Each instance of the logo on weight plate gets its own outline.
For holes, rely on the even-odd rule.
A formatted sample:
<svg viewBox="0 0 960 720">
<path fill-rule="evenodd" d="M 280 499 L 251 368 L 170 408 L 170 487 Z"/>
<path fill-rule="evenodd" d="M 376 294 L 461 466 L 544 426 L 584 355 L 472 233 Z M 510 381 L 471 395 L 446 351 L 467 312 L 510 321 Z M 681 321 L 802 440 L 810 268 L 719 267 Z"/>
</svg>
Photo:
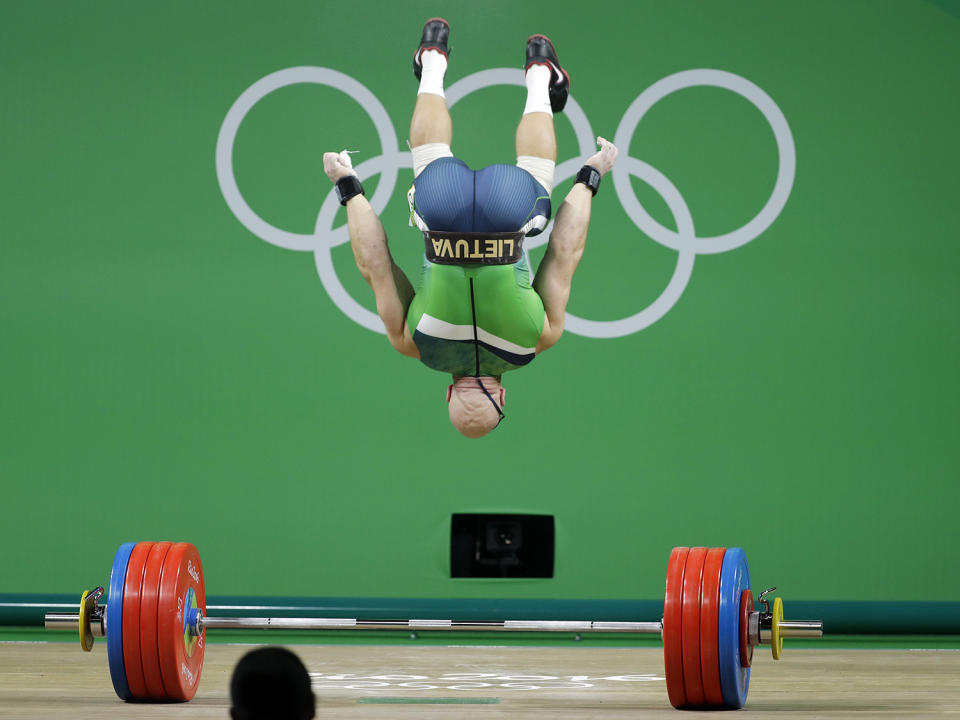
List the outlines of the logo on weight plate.
<svg viewBox="0 0 960 720">
<path fill-rule="evenodd" d="M 187 568 L 189 575 L 193 578 L 196 583 L 200 584 L 200 579 L 198 571 L 194 565 L 193 566 L 192 560 L 188 560 L 187 564 Z"/>
<path fill-rule="evenodd" d="M 664 316 L 677 302 L 690 280 L 696 255 L 722 253 L 748 243 L 767 230 L 783 209 L 792 189 L 796 166 L 795 144 L 785 116 L 765 91 L 740 75 L 713 69 L 695 69 L 668 75 L 641 92 L 625 111 L 614 136 L 614 143 L 623 151 L 611 173 L 615 192 L 624 210 L 640 231 L 656 242 L 677 252 L 677 261 L 672 276 L 658 297 L 647 307 L 617 319 L 591 320 L 567 313 L 566 330 L 586 337 L 605 338 L 625 336 L 643 330 Z M 671 181 L 654 167 L 625 153 L 640 121 L 655 103 L 678 90 L 698 86 L 710 86 L 729 90 L 748 100 L 763 114 L 773 132 L 780 161 L 773 190 L 758 213 L 741 227 L 720 236 L 698 237 L 688 205 Z M 362 181 L 379 174 L 381 179 L 370 201 L 377 214 L 383 211 L 394 192 L 400 169 L 413 168 L 410 152 L 400 150 L 392 122 L 379 99 L 357 80 L 334 69 L 307 66 L 283 69 L 259 79 L 239 96 L 225 116 L 217 139 L 215 163 L 220 188 L 229 208 L 248 230 L 269 243 L 287 249 L 313 252 L 320 280 L 332 300 L 349 318 L 372 331 L 385 333 L 379 317 L 356 301 L 344 288 L 334 268 L 331 249 L 349 241 L 346 225 L 333 226 L 339 204 L 332 187 L 320 207 L 313 234 L 293 233 L 267 223 L 253 211 L 240 192 L 233 169 L 233 150 L 238 130 L 248 112 L 270 93 L 286 86 L 305 83 L 323 85 L 340 90 L 360 104 L 372 120 L 380 139 L 381 153 L 355 167 Z M 556 184 L 575 176 L 585 159 L 595 152 L 595 134 L 583 110 L 571 95 L 564 112 L 574 128 L 579 154 L 558 164 L 555 175 Z M 456 82 L 445 92 L 449 108 L 476 90 L 499 85 L 524 85 L 523 70 L 501 68 L 479 71 Z M 640 178 L 662 197 L 677 226 L 675 231 L 661 225 L 644 209 L 630 186 L 631 175 Z M 527 239 L 527 251 L 547 242 L 550 227 L 542 235 Z"/>
</svg>

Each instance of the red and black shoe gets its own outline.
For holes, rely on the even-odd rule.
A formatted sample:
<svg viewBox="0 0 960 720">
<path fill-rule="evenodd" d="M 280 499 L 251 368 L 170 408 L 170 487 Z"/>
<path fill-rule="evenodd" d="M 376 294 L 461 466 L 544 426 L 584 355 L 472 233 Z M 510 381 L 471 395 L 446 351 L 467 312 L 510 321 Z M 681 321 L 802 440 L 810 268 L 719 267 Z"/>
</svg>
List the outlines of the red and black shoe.
<svg viewBox="0 0 960 720">
<path fill-rule="evenodd" d="M 436 17 L 430 19 L 424 24 L 420 44 L 413 58 L 413 69 L 418 82 L 421 78 L 422 72 L 421 54 L 424 50 L 431 49 L 436 50 L 449 58 L 449 51 L 447 45 L 450 30 L 449 23 L 443 18 Z"/>
<path fill-rule="evenodd" d="M 527 39 L 525 71 L 535 64 L 545 65 L 551 69 L 551 80 L 549 88 L 549 96 L 553 112 L 561 112 L 565 106 L 569 94 L 570 80 L 569 74 L 561 67 L 555 50 L 549 38 L 544 35 L 536 34 Z"/>
</svg>

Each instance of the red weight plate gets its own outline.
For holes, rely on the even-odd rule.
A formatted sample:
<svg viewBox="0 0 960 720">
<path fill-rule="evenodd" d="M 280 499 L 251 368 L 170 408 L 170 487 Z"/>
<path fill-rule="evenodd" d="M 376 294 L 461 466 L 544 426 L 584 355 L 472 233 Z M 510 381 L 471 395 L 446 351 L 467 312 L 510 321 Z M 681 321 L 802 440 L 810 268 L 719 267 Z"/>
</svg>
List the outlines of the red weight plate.
<svg viewBox="0 0 960 720">
<path fill-rule="evenodd" d="M 171 546 L 171 542 L 158 542 L 151 548 L 144 570 L 140 601 L 140 644 L 142 667 L 149 698 L 155 700 L 168 700 L 163 684 L 159 665 L 157 623 L 157 608 L 159 596 L 159 587 L 164 560 Z"/>
<path fill-rule="evenodd" d="M 205 631 L 198 636 L 191 635 L 186 628 L 185 618 L 193 608 L 205 612 L 205 595 L 202 566 L 196 548 L 190 543 L 175 543 L 166 558 L 160 583 L 160 594 L 158 608 L 158 626 L 160 666 L 168 698 L 172 700 L 187 701 L 193 697 L 198 687 L 203 662 Z"/>
<path fill-rule="evenodd" d="M 707 553 L 703 567 L 701 591 L 700 647 L 701 675 L 706 705 L 712 707 L 720 707 L 724 705 L 720 675 L 718 638 L 719 586 L 725 548 L 712 548 Z"/>
<path fill-rule="evenodd" d="M 752 663 L 753 646 L 749 644 L 749 619 L 751 614 L 754 610 L 754 601 L 751 589 L 746 589 L 741 592 L 739 637 L 740 641 L 740 656 L 741 666 L 745 668 L 750 667 Z"/>
<path fill-rule="evenodd" d="M 702 570 L 707 551 L 705 547 L 690 548 L 684 571 L 682 606 L 682 658 L 685 690 L 688 704 L 695 707 L 704 705 L 705 699 L 701 676 L 700 649 L 700 617 Z"/>
<path fill-rule="evenodd" d="M 122 634 L 124 666 L 130 692 L 133 700 L 141 700 L 149 698 L 142 668 L 140 649 L 140 596 L 145 564 L 154 542 L 138 542 L 131 552 L 125 577 L 122 609 L 123 627 L 128 630 Z"/>
<path fill-rule="evenodd" d="M 673 707 L 679 709 L 688 705 L 684 684 L 682 642 L 682 599 L 684 571 L 689 551 L 688 547 L 677 547 L 672 550 L 669 560 L 666 579 L 662 634 L 663 638 L 665 673 L 668 696 Z"/>
</svg>

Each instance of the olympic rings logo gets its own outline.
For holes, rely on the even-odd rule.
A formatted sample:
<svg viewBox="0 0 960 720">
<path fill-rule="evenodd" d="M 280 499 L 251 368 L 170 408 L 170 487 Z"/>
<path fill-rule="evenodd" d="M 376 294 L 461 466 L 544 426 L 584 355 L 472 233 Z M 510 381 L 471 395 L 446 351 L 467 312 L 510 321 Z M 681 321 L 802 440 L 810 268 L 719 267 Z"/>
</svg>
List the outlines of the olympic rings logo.
<svg viewBox="0 0 960 720">
<path fill-rule="evenodd" d="M 714 69 L 695 69 L 668 75 L 644 90 L 628 107 L 617 128 L 613 142 L 623 151 L 611 173 L 616 194 L 627 215 L 646 236 L 678 253 L 677 264 L 665 289 L 649 306 L 627 317 L 613 320 L 589 320 L 566 313 L 566 330 L 592 338 L 619 337 L 641 331 L 663 317 L 677 302 L 690 280 L 696 255 L 726 252 L 748 243 L 765 231 L 781 213 L 791 192 L 796 170 L 795 144 L 787 121 L 778 106 L 761 88 L 739 75 Z M 696 86 L 719 87 L 741 95 L 762 113 L 773 131 L 780 161 L 774 187 L 764 206 L 751 220 L 736 230 L 714 237 L 697 237 L 689 207 L 671 181 L 651 165 L 625 154 L 641 119 L 654 104 L 673 92 Z M 368 330 L 385 333 L 381 319 L 347 294 L 333 266 L 332 249 L 349 241 L 346 224 L 334 228 L 334 220 L 339 205 L 332 187 L 321 205 L 312 235 L 290 232 L 267 223 L 254 212 L 239 191 L 233 167 L 233 150 L 238 130 L 247 113 L 267 95 L 285 86 L 303 83 L 321 84 L 340 90 L 358 102 L 372 119 L 380 140 L 382 154 L 355 167 L 362 181 L 379 173 L 382 177 L 370 201 L 377 214 L 382 213 L 395 189 L 400 168 L 412 168 L 411 153 L 400 150 L 392 122 L 378 98 L 356 79 L 328 68 L 306 66 L 283 69 L 258 80 L 238 97 L 225 117 L 218 136 L 215 159 L 218 182 L 227 204 L 246 229 L 269 243 L 287 249 L 313 252 L 318 273 L 327 294 L 346 315 Z M 582 108 L 571 95 L 564 111 L 574 129 L 580 153 L 556 166 L 556 184 L 575 176 L 585 159 L 595 152 L 595 134 Z M 501 68 L 480 71 L 461 79 L 445 91 L 449 108 L 473 92 L 496 85 L 524 85 L 523 70 Z M 662 196 L 678 228 L 672 231 L 654 220 L 642 206 L 630 186 L 630 176 L 639 177 Z M 528 239 L 527 250 L 546 243 L 549 233 Z"/>
</svg>

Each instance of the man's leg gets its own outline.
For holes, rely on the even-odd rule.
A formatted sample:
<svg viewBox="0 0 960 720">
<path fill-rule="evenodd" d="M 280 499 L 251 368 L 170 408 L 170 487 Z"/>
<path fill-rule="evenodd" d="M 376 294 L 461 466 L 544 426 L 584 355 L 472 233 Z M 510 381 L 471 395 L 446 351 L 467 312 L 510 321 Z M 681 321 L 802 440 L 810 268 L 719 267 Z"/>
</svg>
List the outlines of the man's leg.
<svg viewBox="0 0 960 720">
<path fill-rule="evenodd" d="M 552 111 L 550 106 L 548 93 L 551 71 L 547 66 L 536 64 L 530 66 L 525 75 L 527 90 L 527 100 L 523 114 L 517 128 L 515 144 L 518 163 L 524 158 L 545 159 L 555 164 L 557 157 L 557 148 Z M 551 176 L 547 190 L 552 189 L 553 180 Z"/>
<path fill-rule="evenodd" d="M 517 132 L 518 165 L 529 170 L 548 191 L 552 190 L 553 170 L 557 155 L 552 113 L 561 111 L 566 103 L 569 91 L 570 77 L 560 65 L 553 44 L 543 34 L 529 37 L 527 47 L 526 81 L 528 95 L 523 117 Z M 545 312 L 544 327 L 537 345 L 537 353 L 551 347 L 562 334 L 574 273 L 584 251 L 592 204 L 592 192 L 584 185 L 576 182 L 558 210 L 545 255 L 539 266 L 532 286 L 542 300 Z M 603 138 L 597 138 L 602 149 L 588 161 L 603 175 L 612 167 L 618 150 Z M 541 178 L 545 173 L 549 167 L 549 185 Z"/>
<path fill-rule="evenodd" d="M 444 94 L 444 77 L 448 61 L 447 41 L 449 36 L 449 25 L 442 18 L 434 18 L 425 22 L 419 47 L 414 56 L 414 72 L 419 81 L 418 95 L 410 125 L 409 138 L 413 156 L 415 178 L 434 158 L 451 156 L 452 124 Z"/>
<path fill-rule="evenodd" d="M 569 85 L 569 77 L 561 68 L 553 45 L 544 35 L 533 35 L 527 41 L 525 83 L 528 90 L 523 114 L 516 133 L 517 164 L 532 174 L 548 192 L 552 191 L 557 150 L 553 118 L 554 109 L 561 110 L 565 104 Z M 558 212 L 545 257 L 541 262 L 532 285 L 541 298 L 546 315 L 542 334 L 537 346 L 538 352 L 554 344 L 562 332 L 564 315 L 573 274 L 583 250 L 583 241 L 577 242 L 581 234 L 570 225 L 576 217 L 576 225 L 583 227 L 582 240 L 585 240 L 585 228 L 589 220 L 589 203 L 576 202 L 572 208 L 566 199 Z M 558 226 L 568 229 L 560 233 L 555 230 Z"/>
<path fill-rule="evenodd" d="M 409 136 L 411 147 L 414 148 L 429 144 L 440 143 L 450 145 L 452 138 L 452 124 L 444 96 L 423 93 L 418 95 L 411 123 Z"/>
<path fill-rule="evenodd" d="M 569 76 L 560 65 L 556 52 L 548 37 L 541 35 L 533 35 L 528 39 L 526 48 L 525 77 L 527 97 L 523 113 L 516 135 L 517 165 L 531 173 L 550 194 L 553 186 L 553 173 L 557 157 L 557 148 L 553 120 L 553 112 L 560 112 L 565 106 L 569 90 Z"/>
</svg>

